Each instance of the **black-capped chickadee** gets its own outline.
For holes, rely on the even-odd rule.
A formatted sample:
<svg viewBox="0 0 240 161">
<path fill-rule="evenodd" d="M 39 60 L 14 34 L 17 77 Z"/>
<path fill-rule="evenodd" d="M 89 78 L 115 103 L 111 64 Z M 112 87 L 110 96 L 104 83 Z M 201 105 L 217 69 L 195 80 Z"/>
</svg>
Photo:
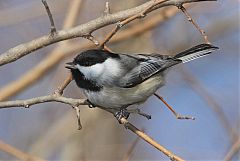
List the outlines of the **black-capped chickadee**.
<svg viewBox="0 0 240 161">
<path fill-rule="evenodd" d="M 129 114 L 125 109 L 130 105 L 143 103 L 161 87 L 164 85 L 164 75 L 169 68 L 180 63 L 184 63 L 207 55 L 219 48 L 209 44 L 200 44 L 178 54 L 174 56 L 170 56 L 155 54 L 134 54 L 130 55 L 126 54 L 113 53 L 103 50 L 88 50 L 81 53 L 72 61 L 74 62 L 67 63 L 66 68 L 70 69 L 74 79 L 78 87 L 81 88 L 90 103 L 94 106 L 115 109 L 117 118 L 125 117 L 127 118 Z"/>
</svg>

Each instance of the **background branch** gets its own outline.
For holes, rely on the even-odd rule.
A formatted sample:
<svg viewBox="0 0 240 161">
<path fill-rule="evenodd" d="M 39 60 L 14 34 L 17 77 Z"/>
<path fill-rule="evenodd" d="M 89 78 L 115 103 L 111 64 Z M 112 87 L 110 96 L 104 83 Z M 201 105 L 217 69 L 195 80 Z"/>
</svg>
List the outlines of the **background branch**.
<svg viewBox="0 0 240 161">
<path fill-rule="evenodd" d="M 126 153 L 123 157 L 122 161 L 130 161 L 132 157 L 132 154 L 136 146 L 140 139 L 140 137 L 137 137 L 134 141 L 130 146 Z M 143 128 L 141 131 L 145 132 L 144 131 Z"/>
<path fill-rule="evenodd" d="M 132 124 L 129 122 L 124 118 L 123 118 L 120 120 L 123 125 L 128 129 L 130 130 L 141 138 L 148 143 L 153 146 L 167 156 L 172 160 L 177 161 L 184 161 L 183 159 L 177 156 L 167 149 L 159 144 L 150 137 L 143 132 L 137 128 Z"/>
<path fill-rule="evenodd" d="M 133 132 L 134 133 L 149 144 L 154 147 L 158 150 L 160 151 L 170 159 L 174 161 L 183 161 L 185 160 L 181 158 L 176 155 L 158 143 L 142 131 L 140 130 L 132 124 L 127 120 L 125 118 L 121 118 L 120 123 L 124 125 L 125 128 Z M 113 114 L 114 115 L 115 113 L 116 112 L 111 109 L 107 108 L 100 108 L 102 109 Z"/>
<path fill-rule="evenodd" d="M 22 161 L 47 161 L 30 155 L 25 153 L 18 149 L 8 144 L 7 144 L 0 140 L 0 150 L 5 152 L 13 156 Z"/>
<path fill-rule="evenodd" d="M 65 44 L 65 41 L 59 44 L 60 46 L 55 49 L 44 59 L 38 64 L 26 73 L 21 76 L 21 77 L 0 89 L 0 101 L 8 99 L 8 98 L 17 94 L 34 83 L 38 80 L 58 63 L 66 57 L 76 53 L 78 51 L 94 47 L 94 45 L 89 43 L 81 44 L 77 43 L 73 44 L 69 43 Z M 141 24 L 137 23 L 122 31 L 114 37 L 111 39 L 110 43 L 115 43 L 143 33 L 150 30 L 155 27 L 162 22 L 163 22 L 167 19 L 175 15 L 178 11 L 176 8 L 169 8 L 164 10 L 164 14 L 159 14 L 155 15 L 149 19 L 144 20 Z M 71 15 L 70 13 L 76 13 L 78 7 L 76 7 L 79 0 L 75 0 L 74 2 L 69 9 L 70 12 L 67 12 Z M 74 18 L 66 18 L 66 20 L 64 24 L 72 24 Z M 66 16 L 69 17 L 75 17 L 77 16 Z M 72 23 L 67 23 L 69 21 Z M 77 14 L 72 14 L 75 15 Z"/>
<path fill-rule="evenodd" d="M 72 79 L 72 75 L 70 72 L 67 77 L 63 83 L 63 84 L 60 85 L 55 91 L 55 93 L 62 95 L 64 90 L 69 84 L 72 80 L 73 78 Z"/>
<path fill-rule="evenodd" d="M 108 25 L 111 24 L 121 21 L 127 18 L 137 14 L 147 9 L 148 9 L 148 12 L 146 12 L 146 14 L 150 12 L 159 8 L 172 5 L 175 6 L 179 4 L 180 4 L 203 1 L 208 1 L 206 0 L 167 0 L 164 2 L 158 5 L 153 8 L 149 9 L 147 8 L 156 2 L 155 0 L 151 0 L 151 1 L 145 3 L 137 7 L 133 8 L 123 11 L 118 12 L 113 14 L 109 14 L 91 21 L 85 24 L 66 30 L 60 30 L 54 37 L 50 37 L 47 35 L 41 37 L 26 43 L 21 44 L 15 47 L 10 49 L 4 53 L 3 52 L 0 56 L 0 66 L 17 60 L 24 56 L 28 55 L 28 54 L 41 48 L 60 41 L 74 38 L 79 37 L 90 34 L 96 30 Z M 210 1 L 214 1 L 212 0 L 207 0 Z"/>
<path fill-rule="evenodd" d="M 162 101 L 165 106 L 173 113 L 176 118 L 177 119 L 181 119 L 179 120 L 184 119 L 182 120 L 187 119 L 195 120 L 195 118 L 191 116 L 184 116 L 177 113 L 167 102 L 168 101 L 165 101 L 163 97 L 156 93 L 154 93 L 154 97 L 155 96 L 161 101 Z"/>
<path fill-rule="evenodd" d="M 114 29 L 108 34 L 104 40 L 100 45 L 100 48 L 104 48 L 104 45 L 116 34 L 118 30 L 127 24 L 134 20 L 143 18 L 144 17 L 150 12 L 154 9 L 157 8 L 163 4 L 168 2 L 172 0 L 156 0 L 156 1 L 147 7 L 142 11 L 141 12 L 130 17 L 122 21 L 118 22 Z M 186 2 L 180 1 L 176 1 L 178 2 L 173 2 L 175 3 L 171 5 L 174 5 L 183 11 L 186 16 L 187 14 L 188 20 L 192 22 L 197 29 L 199 29 L 199 30 L 206 40 L 207 40 L 207 36 L 205 34 L 204 30 L 201 30 L 195 22 L 187 12 L 185 8 L 182 5 L 185 3 L 189 3 L 185 1 Z"/>
<path fill-rule="evenodd" d="M 202 35 L 205 42 L 205 43 L 210 44 L 210 41 L 208 39 L 207 35 L 206 35 L 204 30 L 199 27 L 199 26 L 187 11 L 185 7 L 184 8 L 182 4 L 176 7 L 180 8 L 178 9 L 182 9 L 181 10 L 187 18 L 189 22 L 191 22 L 194 26 L 200 33 Z"/>
<path fill-rule="evenodd" d="M 67 82 L 68 82 L 68 80 L 64 81 L 66 82 L 64 83 L 58 88 L 63 89 L 60 91 L 64 91 L 62 90 L 66 87 L 68 83 L 65 83 Z M 82 45 L 79 47 L 77 47 L 77 45 L 79 46 L 79 44 L 72 44 L 68 44 L 67 48 L 72 46 L 78 48 L 82 47 Z M 56 63 L 60 61 L 64 58 L 68 56 L 63 55 L 65 56 L 62 55 L 61 57 L 60 55 L 61 59 L 58 59 L 56 62 L 55 60 Z M 142 25 L 140 28 L 139 26 L 135 28 L 137 28 L 138 29 L 136 30 L 141 29 Z M 46 71 L 48 67 L 48 69 L 52 68 L 48 66 L 46 69 L 45 67 Z M 131 31 L 130 27 L 128 30 L 127 28 L 127 31 Z M 66 54 L 72 55 L 72 53 L 68 53 Z M 117 36 L 112 38 L 114 39 L 115 38 L 119 35 L 116 35 Z M 67 51 L 68 49 L 65 50 L 64 48 L 63 51 Z M 59 94 L 62 94 L 62 92 L 59 92 Z M 88 45 L 91 46 L 93 47 L 93 45 Z M 86 36 L 85 34 L 83 37 Z M 133 32 L 135 32 L 134 29 Z M 89 36 L 91 34 L 90 32 Z M 122 33 L 118 34 L 121 35 L 121 34 Z M 129 34 L 128 37 L 130 37 Z M 75 49 L 70 49 L 73 50 Z M 76 49 L 75 52 L 77 51 Z M 42 74 L 44 73 L 39 73 Z"/>
<path fill-rule="evenodd" d="M 53 17 L 48 5 L 46 0 L 42 0 L 42 2 L 47 12 L 50 22 L 51 27 L 50 28 L 50 33 L 52 37 L 56 32 L 56 28 L 54 22 Z"/>
<path fill-rule="evenodd" d="M 82 99 L 77 99 L 67 98 L 57 94 L 52 94 L 54 95 L 50 95 L 24 100 L 20 100 L 12 101 L 0 102 L 0 110 L 1 108 L 20 107 L 24 107 L 28 108 L 32 105 L 49 102 L 59 102 L 67 104 L 72 106 L 76 109 L 77 113 L 79 129 L 83 128 L 82 127 L 80 121 L 80 116 L 78 107 L 77 109 L 75 108 L 79 106 L 80 105 L 88 105 L 88 103 L 86 100 Z M 174 154 L 170 151 L 165 148 L 159 144 L 143 132 L 137 128 L 129 122 L 124 118 L 123 117 L 120 121 L 126 128 L 130 130 L 148 143 L 163 153 L 167 156 L 172 160 L 181 161 L 183 161 L 184 160 Z M 112 110 L 107 108 L 100 108 L 107 111 L 113 114 L 114 116 L 115 112 L 115 111 Z"/>
<path fill-rule="evenodd" d="M 72 106 L 87 105 L 89 104 L 83 99 L 79 99 L 67 98 L 55 93 L 56 94 L 49 95 L 38 97 L 33 98 L 24 100 L 20 100 L 10 101 L 0 102 L 0 109 L 4 108 L 17 107 L 23 107 L 28 108 L 33 105 L 38 104 L 49 102 L 59 102 L 67 104 Z"/>
<path fill-rule="evenodd" d="M 236 143 L 235 142 L 239 136 L 238 137 L 238 133 L 235 130 L 235 129 L 231 127 L 231 125 L 228 120 L 222 108 L 214 98 L 212 95 L 210 95 L 204 87 L 197 79 L 188 69 L 184 68 L 183 67 L 182 73 L 184 77 L 184 78 L 199 95 L 199 96 L 203 98 L 209 106 L 215 113 L 221 123 L 221 125 L 225 128 L 229 135 L 231 139 L 232 143 Z"/>
<path fill-rule="evenodd" d="M 239 153 L 240 149 L 240 138 L 238 138 L 238 139 L 235 143 L 234 142 L 232 146 L 226 155 L 224 159 L 224 161 L 231 161 L 233 158 L 235 154 Z"/>
</svg>

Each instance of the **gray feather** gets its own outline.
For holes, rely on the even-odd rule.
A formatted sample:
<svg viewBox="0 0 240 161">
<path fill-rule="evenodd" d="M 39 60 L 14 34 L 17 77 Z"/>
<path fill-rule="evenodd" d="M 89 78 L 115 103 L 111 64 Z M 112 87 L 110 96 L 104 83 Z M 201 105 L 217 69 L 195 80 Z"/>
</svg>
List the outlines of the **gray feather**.
<svg viewBox="0 0 240 161">
<path fill-rule="evenodd" d="M 173 59 L 179 59 L 183 62 L 181 63 L 185 63 L 196 59 L 210 54 L 213 51 L 219 48 L 209 44 L 200 44 L 182 52 L 173 57 Z"/>
<path fill-rule="evenodd" d="M 135 57 L 139 59 L 138 65 L 133 68 L 123 77 L 119 80 L 119 85 L 120 87 L 129 88 L 133 87 L 141 83 L 147 79 L 171 66 L 172 66 L 181 62 L 182 61 L 170 59 L 168 60 L 163 60 L 159 58 L 150 56 L 151 55 L 146 55 L 140 54 L 142 55 L 135 55 Z"/>
</svg>

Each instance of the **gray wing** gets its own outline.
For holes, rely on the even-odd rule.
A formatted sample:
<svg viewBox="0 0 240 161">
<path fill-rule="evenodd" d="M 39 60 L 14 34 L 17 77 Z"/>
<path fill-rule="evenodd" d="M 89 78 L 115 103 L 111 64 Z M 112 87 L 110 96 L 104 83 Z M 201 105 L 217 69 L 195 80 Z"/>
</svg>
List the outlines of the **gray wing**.
<svg viewBox="0 0 240 161">
<path fill-rule="evenodd" d="M 155 56 L 139 54 L 134 56 L 135 57 L 139 60 L 138 64 L 122 77 L 119 81 L 119 86 L 126 88 L 128 88 L 136 86 L 136 85 L 141 83 L 152 76 L 164 70 L 169 67 L 179 63 L 179 61 L 174 60 L 169 57 L 166 57 L 166 59 L 163 59 L 163 57 L 161 55 Z"/>
</svg>

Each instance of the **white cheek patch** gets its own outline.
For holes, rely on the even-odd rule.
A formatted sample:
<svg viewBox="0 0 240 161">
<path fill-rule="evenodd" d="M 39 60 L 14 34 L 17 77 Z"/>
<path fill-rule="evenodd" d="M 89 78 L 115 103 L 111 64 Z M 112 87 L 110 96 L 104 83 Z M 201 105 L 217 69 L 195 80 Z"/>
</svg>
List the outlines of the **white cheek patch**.
<svg viewBox="0 0 240 161">
<path fill-rule="evenodd" d="M 82 66 L 78 64 L 77 65 L 77 69 L 78 67 L 79 71 L 83 73 L 86 78 L 90 79 L 98 77 L 103 73 L 104 69 L 104 65 L 102 64 L 97 64 L 90 66 Z"/>
<path fill-rule="evenodd" d="M 118 61 L 112 58 L 107 59 L 103 64 L 104 64 L 104 76 L 107 77 L 116 77 L 120 75 L 121 73 L 121 67 Z"/>
<path fill-rule="evenodd" d="M 97 80 L 100 82 L 110 81 L 111 83 L 112 79 L 113 79 L 117 77 L 121 74 L 121 67 L 118 61 L 114 59 L 110 58 L 107 59 L 107 60 L 102 63 L 100 63 L 90 66 L 82 66 L 78 64 L 77 65 L 78 70 L 83 73 L 84 76 L 88 79 L 92 79 Z"/>
</svg>

